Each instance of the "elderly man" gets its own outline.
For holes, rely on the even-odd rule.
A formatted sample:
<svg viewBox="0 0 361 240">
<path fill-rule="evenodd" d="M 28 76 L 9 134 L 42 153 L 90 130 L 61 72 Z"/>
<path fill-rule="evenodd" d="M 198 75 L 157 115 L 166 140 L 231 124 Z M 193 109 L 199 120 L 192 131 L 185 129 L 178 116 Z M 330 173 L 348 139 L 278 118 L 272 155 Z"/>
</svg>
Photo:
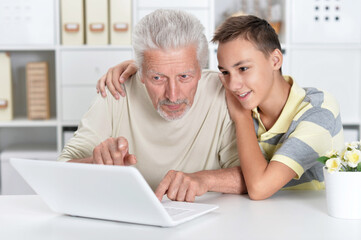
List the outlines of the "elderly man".
<svg viewBox="0 0 361 240">
<path fill-rule="evenodd" d="M 225 92 L 215 72 L 201 70 L 208 60 L 208 44 L 203 32 L 204 28 L 196 18 L 182 11 L 168 10 L 158 10 L 143 18 L 134 29 L 133 44 L 137 64 L 139 68 L 138 74 L 124 84 L 127 96 L 118 100 L 111 96 L 104 98 L 99 96 L 82 119 L 77 132 L 64 148 L 59 160 L 63 161 L 115 165 L 134 165 L 142 174 L 154 191 L 160 201 L 165 193 L 171 200 L 184 201 L 194 201 L 195 197 L 210 191 L 229 193 L 242 193 L 246 191 L 239 166 L 234 125 L 229 117 L 225 100 Z"/>
</svg>

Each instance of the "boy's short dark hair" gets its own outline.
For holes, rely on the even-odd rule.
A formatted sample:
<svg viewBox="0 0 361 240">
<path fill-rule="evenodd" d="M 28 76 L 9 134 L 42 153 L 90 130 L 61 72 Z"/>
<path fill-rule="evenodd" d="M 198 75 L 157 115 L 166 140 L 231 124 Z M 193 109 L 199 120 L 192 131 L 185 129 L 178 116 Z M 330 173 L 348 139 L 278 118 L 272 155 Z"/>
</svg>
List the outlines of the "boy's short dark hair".
<svg viewBox="0 0 361 240">
<path fill-rule="evenodd" d="M 255 45 L 257 49 L 264 53 L 265 56 L 268 57 L 270 53 L 277 49 L 281 50 L 281 46 L 279 41 L 278 36 L 275 31 L 266 20 L 257 17 L 252 15 L 244 15 L 242 16 L 230 17 L 219 27 L 218 27 L 212 40 L 213 43 L 224 43 L 236 39 L 240 38 L 249 41 Z"/>
</svg>

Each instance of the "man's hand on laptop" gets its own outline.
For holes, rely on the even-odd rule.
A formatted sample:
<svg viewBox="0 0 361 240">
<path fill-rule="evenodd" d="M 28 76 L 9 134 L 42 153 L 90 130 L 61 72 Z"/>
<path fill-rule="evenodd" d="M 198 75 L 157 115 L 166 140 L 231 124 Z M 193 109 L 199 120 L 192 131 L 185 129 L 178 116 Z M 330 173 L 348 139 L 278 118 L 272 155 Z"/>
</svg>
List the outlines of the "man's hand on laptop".
<svg viewBox="0 0 361 240">
<path fill-rule="evenodd" d="M 94 148 L 93 152 L 93 156 L 88 158 L 82 159 L 75 159 L 68 162 L 92 163 L 95 164 L 114 165 L 127 166 L 136 164 L 137 161 L 135 155 L 129 154 L 128 150 L 129 148 L 127 139 L 123 137 L 116 138 L 109 138 L 98 145 Z"/>
<path fill-rule="evenodd" d="M 181 201 L 194 202 L 196 196 L 200 196 L 204 194 L 208 191 L 208 186 L 206 183 L 205 175 L 201 172 L 190 173 L 186 173 L 179 171 L 170 170 L 163 179 L 160 183 L 155 192 L 156 196 L 161 201 L 164 195 L 167 194 L 167 197 L 172 200 Z"/>
</svg>

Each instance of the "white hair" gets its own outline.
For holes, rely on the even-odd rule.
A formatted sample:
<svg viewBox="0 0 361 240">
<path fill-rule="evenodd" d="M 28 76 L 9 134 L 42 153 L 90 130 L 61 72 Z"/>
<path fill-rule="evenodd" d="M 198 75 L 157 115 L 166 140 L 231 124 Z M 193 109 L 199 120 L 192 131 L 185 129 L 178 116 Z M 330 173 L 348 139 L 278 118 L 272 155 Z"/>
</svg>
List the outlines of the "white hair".
<svg viewBox="0 0 361 240">
<path fill-rule="evenodd" d="M 133 32 L 133 46 L 137 65 L 140 69 L 142 66 L 144 56 L 144 52 L 151 49 L 161 49 L 165 50 L 172 49 L 177 49 L 191 45 L 194 45 L 197 49 L 197 59 L 200 67 L 205 68 L 208 61 L 208 42 L 203 32 L 204 28 L 200 21 L 194 16 L 186 12 L 178 10 L 173 10 L 159 9 L 143 17 L 136 26 Z"/>
</svg>

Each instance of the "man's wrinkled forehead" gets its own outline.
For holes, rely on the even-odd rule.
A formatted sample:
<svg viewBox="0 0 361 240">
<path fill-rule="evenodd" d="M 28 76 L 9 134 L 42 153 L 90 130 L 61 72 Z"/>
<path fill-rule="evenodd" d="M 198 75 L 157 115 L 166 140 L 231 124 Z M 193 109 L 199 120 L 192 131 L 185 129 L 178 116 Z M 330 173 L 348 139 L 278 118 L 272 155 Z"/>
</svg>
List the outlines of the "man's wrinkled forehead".
<svg viewBox="0 0 361 240">
<path fill-rule="evenodd" d="M 155 70 L 152 68 L 146 68 L 148 69 L 144 69 L 145 73 L 145 74 L 150 75 L 154 75 L 168 77 L 168 74 L 164 72 L 156 70 Z M 184 75 L 193 74 L 193 75 L 197 73 L 196 69 L 187 69 L 189 70 L 179 71 L 175 71 L 175 74 L 178 75 Z"/>
</svg>

